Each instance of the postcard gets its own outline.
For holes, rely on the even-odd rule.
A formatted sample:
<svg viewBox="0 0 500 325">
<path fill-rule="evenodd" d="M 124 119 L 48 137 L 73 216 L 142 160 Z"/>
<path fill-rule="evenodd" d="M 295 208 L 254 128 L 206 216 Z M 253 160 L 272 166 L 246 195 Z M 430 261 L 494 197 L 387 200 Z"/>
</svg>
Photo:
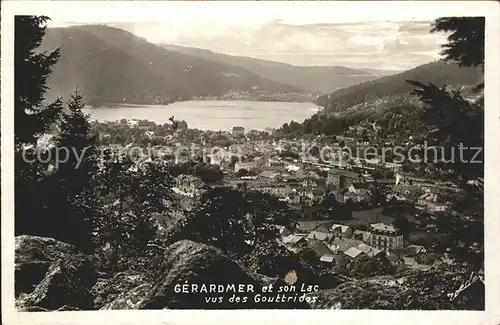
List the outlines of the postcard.
<svg viewBox="0 0 500 325">
<path fill-rule="evenodd" d="M 499 275 L 498 167 L 499 5 L 495 2 L 369 2 L 260 2 L 15 1 L 2 3 L 2 306 L 6 323 L 157 323 L 180 324 L 346 322 L 429 322 L 443 324 L 499 324 Z"/>
</svg>

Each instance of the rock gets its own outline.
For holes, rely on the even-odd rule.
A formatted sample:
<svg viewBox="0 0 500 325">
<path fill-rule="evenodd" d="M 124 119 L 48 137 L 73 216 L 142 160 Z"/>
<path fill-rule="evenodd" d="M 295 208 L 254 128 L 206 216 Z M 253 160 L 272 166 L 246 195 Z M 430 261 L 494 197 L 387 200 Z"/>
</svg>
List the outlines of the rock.
<svg viewBox="0 0 500 325">
<path fill-rule="evenodd" d="M 66 305 L 64 305 L 64 306 L 56 310 L 59 311 L 79 311 L 82 309 L 79 309 L 79 308 Z"/>
<path fill-rule="evenodd" d="M 15 236 L 15 292 L 17 297 L 21 292 L 28 293 L 32 292 L 37 284 L 41 282 L 53 262 L 70 257 L 74 260 L 80 260 L 80 278 L 86 279 L 90 282 L 95 282 L 91 275 L 96 273 L 89 269 L 90 258 L 80 252 L 73 246 L 69 244 L 61 242 L 52 238 L 27 235 Z M 76 267 L 76 262 L 72 264 Z"/>
<path fill-rule="evenodd" d="M 82 279 L 80 273 L 82 269 L 80 260 L 72 260 L 67 258 L 64 260 L 58 260 L 51 265 L 44 278 L 36 287 L 33 292 L 22 296 L 21 309 L 31 306 L 41 307 L 50 310 L 56 310 L 66 306 L 85 310 L 89 310 L 93 309 L 93 298 L 90 293 L 89 279 Z"/>
<path fill-rule="evenodd" d="M 149 283 L 144 283 L 132 289 L 121 295 L 101 308 L 101 310 L 114 310 L 135 309 L 139 309 L 138 306 L 142 303 L 144 299 L 151 290 L 153 285 Z"/>
<path fill-rule="evenodd" d="M 124 272 L 120 272 L 116 274 L 110 279 L 105 279 L 101 278 L 97 280 L 91 291 L 94 298 L 94 306 L 96 309 L 100 309 L 104 307 L 104 305 L 108 304 L 118 298 L 119 295 L 129 291 L 138 286 L 147 282 L 145 275 L 135 271 L 128 271 Z"/>
<path fill-rule="evenodd" d="M 152 283 L 145 283 L 121 295 L 114 301 L 106 305 L 103 309 L 191 309 L 248 309 L 269 308 L 273 309 L 280 308 L 309 308 L 308 304 L 296 301 L 267 303 L 262 301 L 262 297 L 275 297 L 277 293 L 269 294 L 262 293 L 262 286 L 273 282 L 278 283 L 276 279 L 253 274 L 249 272 L 225 255 L 218 249 L 207 245 L 186 240 L 181 240 L 168 247 L 157 267 L 156 278 Z M 208 288 L 210 284 L 223 286 L 234 285 L 237 289 L 239 284 L 243 284 L 244 292 L 233 292 L 229 290 L 222 292 L 200 292 L 205 284 Z M 186 293 L 179 292 L 182 284 L 188 284 L 191 289 L 196 285 L 199 293 L 194 292 Z M 230 302 L 230 298 L 240 296 L 242 300 L 238 303 Z"/>
<path fill-rule="evenodd" d="M 17 296 L 21 293 L 29 293 L 33 291 L 36 285 L 42 281 L 46 273 L 52 262 L 44 261 L 32 261 L 34 262 L 15 263 L 15 295 Z"/>
<path fill-rule="evenodd" d="M 29 306 L 25 307 L 19 308 L 19 311 L 24 312 L 45 312 L 50 311 L 50 310 L 43 308 L 35 306 Z"/>
<path fill-rule="evenodd" d="M 93 305 L 89 289 L 96 283 L 97 275 L 91 257 L 80 252 L 73 246 L 50 238 L 26 235 L 15 237 L 15 269 L 16 305 L 21 310 L 41 308 L 49 310 L 56 310 L 67 305 L 71 308 L 92 309 Z"/>
<path fill-rule="evenodd" d="M 391 280 L 386 276 L 351 281 L 343 284 L 334 289 L 321 291 L 310 295 L 318 298 L 310 305 L 315 309 L 328 309 L 332 308 L 343 309 L 383 309 L 406 310 L 484 310 L 484 283 L 480 280 L 470 281 L 471 285 L 461 292 L 453 299 L 449 296 L 456 292 L 470 277 L 470 272 L 462 269 L 455 269 L 449 266 L 432 268 L 428 270 L 411 270 L 399 277 Z"/>
</svg>

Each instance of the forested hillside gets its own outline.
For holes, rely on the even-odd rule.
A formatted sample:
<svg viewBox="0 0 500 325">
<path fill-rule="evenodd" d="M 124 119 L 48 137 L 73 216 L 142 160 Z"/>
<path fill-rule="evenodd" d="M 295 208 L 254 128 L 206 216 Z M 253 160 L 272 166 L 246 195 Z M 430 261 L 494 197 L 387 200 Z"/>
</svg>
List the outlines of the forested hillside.
<svg viewBox="0 0 500 325">
<path fill-rule="evenodd" d="M 319 99 L 325 106 L 325 112 L 340 112 L 350 107 L 367 101 L 379 99 L 384 97 L 407 93 L 413 91 L 414 87 L 406 82 L 408 80 L 413 80 L 421 82 L 429 82 L 439 86 L 447 84 L 455 86 L 468 85 L 474 85 L 482 81 L 483 75 L 480 68 L 474 67 L 459 67 L 459 64 L 440 61 L 435 61 L 398 74 L 367 82 L 347 88 L 338 90 L 327 96 Z"/>
<path fill-rule="evenodd" d="M 294 66 L 289 64 L 258 59 L 254 58 L 228 55 L 214 52 L 202 49 L 163 44 L 163 47 L 172 51 L 189 54 L 199 57 L 235 66 L 239 66 L 249 70 L 265 78 L 279 82 L 294 85 L 311 92 L 328 93 L 338 89 L 347 87 L 367 81 L 376 79 L 386 75 L 397 73 L 396 71 L 391 71 L 372 69 L 356 69 L 340 66 Z"/>
<path fill-rule="evenodd" d="M 58 95 L 68 95 L 77 86 L 90 104 L 115 102 L 148 104 L 155 103 L 166 103 L 179 100 L 185 100 L 195 96 L 219 95 L 232 91 L 245 91 L 260 90 L 272 93 L 289 92 L 301 92 L 299 88 L 263 78 L 243 68 L 215 62 L 185 54 L 169 51 L 123 30 L 102 25 L 89 25 L 73 27 L 48 29 L 42 44 L 41 50 L 51 50 L 61 47 L 61 57 L 48 81 L 50 91 L 47 97 L 52 98 Z"/>
</svg>

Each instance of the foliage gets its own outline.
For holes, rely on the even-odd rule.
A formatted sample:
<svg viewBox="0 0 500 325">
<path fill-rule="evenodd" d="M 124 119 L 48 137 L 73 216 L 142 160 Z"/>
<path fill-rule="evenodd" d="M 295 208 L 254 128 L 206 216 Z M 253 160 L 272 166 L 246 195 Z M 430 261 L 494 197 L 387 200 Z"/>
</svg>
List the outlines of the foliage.
<svg viewBox="0 0 500 325">
<path fill-rule="evenodd" d="M 485 17 L 445 17 L 435 20 L 432 27 L 431 32 L 451 32 L 447 37 L 448 42 L 443 45 L 441 54 L 446 60 L 458 62 L 462 66 L 480 66 L 484 69 L 484 51 L 485 29 Z"/>
<path fill-rule="evenodd" d="M 397 279 L 399 283 L 395 283 L 394 279 L 390 279 L 383 277 L 346 282 L 332 290 L 323 291 L 318 294 L 318 301 L 313 308 L 328 308 L 355 309 L 416 310 L 484 310 L 485 296 L 483 281 L 477 281 L 454 300 L 450 299 L 449 295 L 455 292 L 462 284 L 467 282 L 471 274 L 469 269 L 447 266 L 433 268 L 427 271 L 410 271 L 402 277 Z"/>
<path fill-rule="evenodd" d="M 418 88 L 413 91 L 424 104 L 423 118 L 433 131 L 429 135 L 429 142 L 443 146 L 449 152 L 465 146 L 465 151 L 460 151 L 460 158 L 456 157 L 450 162 L 440 162 L 436 165 L 444 169 L 452 169 L 468 179 L 483 176 L 483 160 L 484 154 L 482 150 L 484 143 L 484 104 L 480 102 L 472 102 L 468 100 L 457 90 L 449 92 L 446 87 L 439 87 L 430 82 L 426 85 L 417 81 L 409 80 L 408 83 Z M 479 66 L 484 67 L 484 17 L 464 18 L 442 18 L 435 21 L 432 31 L 452 31 L 448 38 L 448 42 L 442 45 L 445 59 L 456 61 L 462 66 Z M 476 150 L 471 148 L 477 148 L 481 149 L 477 157 Z"/>
<path fill-rule="evenodd" d="M 286 205 L 273 196 L 257 192 L 244 192 L 222 187 L 216 187 L 204 193 L 201 198 L 198 206 L 190 213 L 177 222 L 167 230 L 167 237 L 166 242 L 173 243 L 178 240 L 187 239 L 212 245 L 220 248 L 230 255 L 239 255 L 247 253 L 257 243 L 275 239 L 278 235 L 274 224 L 283 225 L 291 229 L 295 223 Z"/>
<path fill-rule="evenodd" d="M 61 99 L 48 105 L 44 105 L 44 95 L 47 89 L 45 83 L 59 57 L 59 50 L 52 52 L 36 52 L 45 34 L 45 25 L 48 17 L 15 16 L 15 142 L 16 146 L 15 159 L 15 234 L 28 234 L 51 237 L 73 244 L 85 251 L 91 250 L 90 237 L 91 229 L 86 212 L 93 209 L 87 209 L 92 200 L 82 195 L 88 193 L 92 171 L 89 164 L 92 154 L 86 155 L 81 169 L 76 169 L 75 160 L 71 157 L 64 163 L 51 159 L 54 153 L 51 149 L 39 146 L 37 142 L 43 134 L 51 128 L 58 119 L 63 108 Z M 55 145 L 65 145 L 73 153 L 81 153 L 82 148 L 93 142 L 88 136 L 88 124 L 81 114 L 82 103 L 73 98 L 68 105 L 69 115 L 63 114 L 61 122 L 61 129 Z M 31 145 L 33 150 L 26 151 L 26 145 Z M 36 154 L 48 160 L 36 159 Z M 53 168 L 59 169 L 54 173 Z"/>
<path fill-rule="evenodd" d="M 371 258 L 367 256 L 363 256 L 363 257 L 355 259 L 348 263 L 345 267 L 347 275 L 357 278 L 363 278 L 375 276 L 391 274 L 394 270 L 389 261 L 385 258 Z"/>
<path fill-rule="evenodd" d="M 103 25 L 89 25 L 73 27 L 49 29 L 43 48 L 61 47 L 62 57 L 50 80 L 53 92 L 64 94 L 69 92 L 68 85 L 72 87 L 76 83 L 81 86 L 83 92 L 88 95 L 85 101 L 96 106 L 109 103 L 168 104 L 174 101 L 191 99 L 195 96 L 221 95 L 231 91 L 252 91 L 252 87 L 256 86 L 271 93 L 292 92 L 301 92 L 299 88 L 264 78 L 239 66 L 220 63 L 194 56 L 169 51 L 121 29 Z M 76 69 L 81 72 L 71 78 L 67 73 L 67 69 Z"/>
<path fill-rule="evenodd" d="M 59 48 L 52 52 L 48 52 L 36 53 L 35 50 L 41 45 L 46 29 L 45 25 L 49 18 L 44 16 L 15 16 L 15 55 L 14 62 L 15 68 L 14 83 L 15 97 L 14 122 L 15 142 L 18 149 L 21 144 L 31 144 L 35 145 L 37 140 L 54 122 L 57 118 L 62 108 L 62 102 L 59 100 L 47 105 L 43 105 L 44 97 L 47 90 L 46 81 L 52 71 L 52 68 L 59 58 L 60 53 Z"/>
<path fill-rule="evenodd" d="M 152 163 L 136 169 L 127 155 L 114 157 L 110 156 L 110 152 L 106 152 L 105 163 L 98 176 L 100 186 L 95 189 L 102 199 L 102 204 L 109 203 L 104 205 L 101 217 L 95 221 L 94 228 L 95 240 L 98 246 L 105 249 L 99 254 L 105 261 L 103 267 L 112 267 L 115 271 L 131 268 L 147 268 L 147 259 L 160 253 L 164 247 L 161 242 L 159 222 L 155 219 L 155 215 L 167 215 L 170 211 L 173 196 L 171 189 L 173 181 L 166 165 Z"/>
</svg>

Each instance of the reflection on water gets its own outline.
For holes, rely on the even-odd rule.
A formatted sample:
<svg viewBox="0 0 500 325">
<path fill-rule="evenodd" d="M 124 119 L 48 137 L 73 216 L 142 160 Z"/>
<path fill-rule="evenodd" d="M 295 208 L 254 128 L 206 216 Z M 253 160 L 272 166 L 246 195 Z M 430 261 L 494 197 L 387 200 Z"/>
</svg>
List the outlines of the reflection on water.
<svg viewBox="0 0 500 325">
<path fill-rule="evenodd" d="M 263 130 L 267 127 L 278 128 L 284 123 L 293 120 L 300 122 L 309 117 L 317 111 L 317 105 L 310 103 L 277 102 L 243 101 L 187 101 L 178 102 L 168 105 L 136 105 L 90 108 L 85 111 L 90 113 L 93 119 L 101 121 L 113 121 L 123 119 L 146 119 L 160 124 L 169 123 L 168 119 L 173 115 L 177 119 L 186 121 L 190 128 L 221 130 L 228 130 L 236 125 L 244 127 L 248 130 L 252 129 Z"/>
</svg>

